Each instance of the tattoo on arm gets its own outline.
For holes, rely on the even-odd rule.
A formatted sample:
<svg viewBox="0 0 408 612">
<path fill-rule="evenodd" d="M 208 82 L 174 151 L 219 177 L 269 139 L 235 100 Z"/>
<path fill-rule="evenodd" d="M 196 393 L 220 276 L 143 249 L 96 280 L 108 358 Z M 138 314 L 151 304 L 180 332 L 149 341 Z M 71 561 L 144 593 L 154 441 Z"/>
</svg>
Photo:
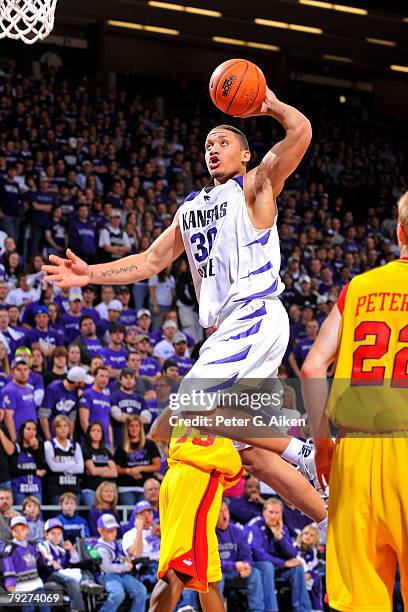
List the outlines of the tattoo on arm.
<svg viewBox="0 0 408 612">
<path fill-rule="evenodd" d="M 101 272 L 101 277 L 104 278 L 102 279 L 115 277 L 123 273 L 129 273 L 137 270 L 139 266 L 133 265 L 127 265 L 129 266 L 124 266 L 117 269 L 106 270 L 106 271 Z"/>
</svg>

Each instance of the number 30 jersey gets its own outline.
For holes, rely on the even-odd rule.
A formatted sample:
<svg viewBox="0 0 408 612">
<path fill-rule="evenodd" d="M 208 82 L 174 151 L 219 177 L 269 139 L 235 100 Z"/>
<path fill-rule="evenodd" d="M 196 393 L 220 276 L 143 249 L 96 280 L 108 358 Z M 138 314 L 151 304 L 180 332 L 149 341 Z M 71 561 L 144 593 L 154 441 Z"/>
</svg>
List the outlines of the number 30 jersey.
<svg viewBox="0 0 408 612">
<path fill-rule="evenodd" d="M 267 299 L 281 294 L 285 287 L 279 276 L 281 262 L 279 240 L 276 223 L 270 229 L 258 230 L 254 228 L 249 218 L 243 188 L 243 176 L 229 180 L 224 184 L 190 194 L 181 207 L 179 213 L 180 229 L 187 254 L 199 304 L 200 323 L 205 327 L 217 325 L 236 308 L 258 298 Z"/>
<path fill-rule="evenodd" d="M 328 415 L 334 423 L 345 430 L 379 433 L 405 432 L 400 435 L 408 435 L 408 259 L 400 259 L 357 276 L 343 289 L 339 297 L 338 304 L 342 319 L 336 370 L 328 405 Z"/>
</svg>

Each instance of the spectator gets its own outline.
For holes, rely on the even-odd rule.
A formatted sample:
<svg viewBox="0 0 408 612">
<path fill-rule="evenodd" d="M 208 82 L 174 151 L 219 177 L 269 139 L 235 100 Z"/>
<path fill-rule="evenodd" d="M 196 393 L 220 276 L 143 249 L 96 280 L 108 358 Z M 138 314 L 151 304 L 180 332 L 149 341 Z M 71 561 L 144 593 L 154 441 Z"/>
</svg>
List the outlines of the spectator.
<svg viewBox="0 0 408 612">
<path fill-rule="evenodd" d="M 27 332 L 27 342 L 32 348 L 34 344 L 38 344 L 42 352 L 45 357 L 50 357 L 56 346 L 60 345 L 60 338 L 58 334 L 50 328 L 49 322 L 48 307 L 44 305 L 38 305 L 35 311 L 35 327 Z"/>
<path fill-rule="evenodd" d="M 10 434 L 4 422 L 4 410 L 0 409 L 0 487 L 11 488 L 11 480 L 9 462 L 9 458 L 14 452 L 15 448 L 13 443 L 10 439 Z"/>
<path fill-rule="evenodd" d="M 130 573 L 133 567 L 132 563 L 128 557 L 123 557 L 116 539 L 119 526 L 115 518 L 108 514 L 104 514 L 99 517 L 97 525 L 99 536 L 96 548 L 102 558 L 101 572 L 98 576 L 98 580 L 104 587 L 108 593 L 108 597 L 100 609 L 100 612 L 110 612 L 113 610 L 117 610 L 124 599 L 127 592 L 130 596 L 133 602 L 129 612 L 139 612 L 144 609 L 146 598 L 146 588 Z"/>
<path fill-rule="evenodd" d="M 63 527 L 65 538 L 73 544 L 75 544 L 77 538 L 82 538 L 89 537 L 90 535 L 89 527 L 85 519 L 80 516 L 77 511 L 77 500 L 76 495 L 70 492 L 67 492 L 61 495 L 59 503 L 61 508 L 61 513 L 56 516 L 56 519 L 60 521 Z"/>
<path fill-rule="evenodd" d="M 87 506 L 92 506 L 95 500 L 97 489 L 102 482 L 112 481 L 116 480 L 118 473 L 111 451 L 105 445 L 104 433 L 102 425 L 96 421 L 89 425 L 87 429 L 85 443 L 83 447 L 83 452 L 85 467 L 84 477 L 82 483 L 82 492 L 81 494 L 83 503 Z"/>
<path fill-rule="evenodd" d="M 56 203 L 56 199 L 55 194 L 50 191 L 48 181 L 46 175 L 41 175 L 38 184 L 38 189 L 30 193 L 28 199 L 31 212 L 30 237 L 29 246 L 29 257 L 31 258 L 35 255 L 40 252 L 43 245 L 44 234 L 48 223 L 50 214 Z"/>
<path fill-rule="evenodd" d="M 7 384 L 10 378 L 10 367 L 5 344 L 0 341 L 0 390 Z"/>
<path fill-rule="evenodd" d="M 12 379 L 8 384 L 4 386 L 0 393 L 0 403 L 1 409 L 5 410 L 5 424 L 10 435 L 11 440 L 15 442 L 17 437 L 17 433 L 20 429 L 22 424 L 27 420 L 31 420 L 37 424 L 37 408 L 32 387 L 28 385 L 30 371 L 24 357 L 17 357 L 12 363 Z"/>
<path fill-rule="evenodd" d="M 150 478 L 145 481 L 143 489 L 144 495 L 143 499 L 150 504 L 152 509 L 154 522 L 158 525 L 160 523 L 159 510 L 160 484 L 156 478 Z M 136 512 L 134 508 L 127 527 L 127 530 L 133 528 L 135 521 L 136 516 Z"/>
<path fill-rule="evenodd" d="M 87 285 L 82 288 L 83 298 L 83 303 L 82 310 L 83 316 L 88 316 L 92 318 L 96 326 L 100 321 L 100 317 L 98 312 L 94 306 L 94 302 L 96 296 L 94 287 L 91 285 Z"/>
<path fill-rule="evenodd" d="M 89 385 L 93 383 L 93 378 L 87 374 L 85 369 L 77 366 L 69 369 L 64 379 L 55 381 L 48 386 L 46 390 L 43 405 L 39 410 L 40 423 L 46 440 L 50 440 L 52 424 L 55 417 L 61 414 L 69 418 L 70 423 L 70 435 L 73 436 L 78 412 L 78 405 L 80 394 L 85 385 Z"/>
<path fill-rule="evenodd" d="M 146 394 L 150 392 L 154 392 L 152 383 L 144 377 L 141 377 L 139 374 L 142 360 L 140 354 L 135 352 L 129 352 L 127 357 L 126 364 L 126 368 L 131 369 L 135 372 L 136 385 L 135 386 L 135 391 L 142 395 L 146 398 Z"/>
<path fill-rule="evenodd" d="M 157 573 L 160 550 L 160 530 L 154 522 L 153 508 L 148 501 L 138 501 L 133 512 L 134 517 L 133 527 L 124 534 L 122 542 L 122 547 L 124 554 L 128 556 L 131 560 L 135 560 L 140 557 L 148 558 L 148 564 L 143 566 L 140 575 L 140 579 L 143 584 L 148 584 L 152 588 L 156 584 L 157 578 Z"/>
<path fill-rule="evenodd" d="M 21 197 L 19 185 L 16 181 L 17 171 L 17 167 L 15 163 L 9 163 L 5 176 L 2 176 L 0 182 L 0 196 L 2 217 L 1 220 L 1 229 L 9 236 L 13 238 L 16 243 L 18 243 L 20 235 L 21 213 Z"/>
<path fill-rule="evenodd" d="M 86 203 L 80 202 L 74 214 L 70 216 L 68 230 L 68 243 L 73 251 L 80 257 L 91 263 L 95 262 L 97 251 L 97 244 L 96 229 L 89 219 L 89 209 Z"/>
<path fill-rule="evenodd" d="M 177 324 L 173 321 L 169 320 L 164 323 L 162 328 L 164 337 L 164 339 L 159 341 L 155 346 L 153 352 L 153 356 L 157 358 L 161 366 L 165 360 L 171 358 L 174 353 L 173 339 L 177 331 Z"/>
<path fill-rule="evenodd" d="M 151 474 L 160 470 L 160 454 L 156 445 L 153 441 L 146 438 L 141 417 L 136 415 L 129 417 L 124 425 L 123 444 L 116 449 L 115 458 L 119 475 L 118 482 L 119 499 L 121 504 L 128 505 L 132 505 L 142 499 L 144 482 L 148 479 Z"/>
<path fill-rule="evenodd" d="M 135 391 L 136 383 L 135 371 L 124 367 L 120 374 L 119 380 L 120 388 L 112 393 L 111 398 L 111 411 L 114 442 L 116 448 L 122 442 L 123 425 L 127 420 L 129 416 L 136 415 L 140 415 L 144 425 L 150 425 L 153 416 L 148 412 L 146 403 L 143 397 Z"/>
<path fill-rule="evenodd" d="M 36 375 L 41 381 L 42 390 L 44 396 L 44 383 L 43 376 L 46 371 L 47 363 L 42 348 L 39 343 L 36 343 L 31 346 L 31 363 L 30 367 L 31 369 L 30 376 Z M 30 384 L 30 378 L 29 380 L 29 386 Z"/>
<path fill-rule="evenodd" d="M 10 520 L 10 525 L 13 541 L 4 549 L 3 560 L 4 583 L 7 591 L 11 593 L 23 593 L 28 592 L 35 593 L 39 595 L 45 595 L 42 581 L 37 570 L 37 562 L 38 554 L 33 544 L 27 541 L 29 529 L 26 519 L 22 516 L 15 516 Z M 34 606 L 24 606 L 25 610 L 29 610 L 29 612 L 34 612 Z M 47 605 L 40 606 L 47 612 L 51 612 L 51 608 Z"/>
<path fill-rule="evenodd" d="M 179 376 L 183 377 L 187 374 L 194 364 L 194 361 L 190 357 L 186 356 L 187 344 L 187 339 L 186 335 L 182 332 L 176 332 L 173 338 L 174 354 L 169 358 L 177 364 L 179 372 Z"/>
<path fill-rule="evenodd" d="M 9 360 L 13 360 L 17 347 L 21 345 L 21 335 L 10 326 L 10 319 L 8 311 L 3 308 L 0 311 L 0 340 L 6 348 L 6 352 Z"/>
<path fill-rule="evenodd" d="M 283 519 L 284 525 L 288 528 L 290 536 L 293 538 L 297 538 L 297 537 L 304 527 L 310 524 L 310 519 L 293 505 L 286 500 L 284 500 L 283 513 Z"/>
<path fill-rule="evenodd" d="M 51 505 L 58 505 L 61 494 L 69 491 L 78 494 L 80 490 L 80 478 L 84 470 L 83 454 L 80 445 L 76 442 L 71 441 L 70 436 L 70 421 L 66 416 L 60 415 L 54 419 L 52 430 L 55 432 L 55 437 L 50 441 L 46 441 L 44 445 L 45 456 L 49 470 L 47 476 L 47 499 Z"/>
<path fill-rule="evenodd" d="M 94 382 L 92 386 L 84 391 L 79 403 L 79 420 L 82 431 L 85 435 L 90 424 L 96 421 L 100 423 L 103 428 L 106 445 L 109 449 L 113 450 L 113 435 L 112 426 L 110 420 L 111 405 L 110 396 L 108 388 L 109 378 L 109 371 L 107 367 L 103 365 L 97 368 L 94 375 Z"/>
<path fill-rule="evenodd" d="M 140 375 L 144 378 L 153 383 L 156 381 L 157 376 L 160 372 L 160 365 L 157 359 L 151 357 L 152 349 L 150 342 L 150 337 L 146 334 L 138 334 L 135 339 L 135 343 L 136 349 L 141 356 L 140 371 Z"/>
<path fill-rule="evenodd" d="M 120 324 L 125 326 L 127 331 L 128 326 L 135 326 L 137 321 L 136 316 L 135 310 L 129 307 L 131 294 L 128 286 L 123 286 L 119 288 L 118 296 L 122 306 L 122 310 L 120 314 L 119 321 Z"/>
<path fill-rule="evenodd" d="M 61 324 L 64 328 L 65 332 L 66 342 L 72 343 L 77 337 L 79 333 L 80 323 L 82 316 L 82 290 L 78 287 L 73 287 L 69 289 L 68 307 L 68 311 L 61 316 Z"/>
<path fill-rule="evenodd" d="M 46 473 L 46 467 L 43 443 L 37 438 L 37 425 L 34 421 L 26 420 L 21 426 L 16 440 L 14 452 L 10 458 L 11 486 L 15 503 L 21 505 L 28 494 L 35 497 L 42 503 L 42 481 Z"/>
<path fill-rule="evenodd" d="M 37 543 L 44 539 L 44 522 L 41 515 L 41 505 L 38 499 L 32 496 L 27 496 L 22 503 L 22 512 L 26 519 L 29 530 L 28 539 L 30 542 Z"/>
<path fill-rule="evenodd" d="M 125 329 L 123 325 L 119 323 L 119 319 L 123 309 L 123 307 L 120 301 L 114 298 L 107 306 L 108 316 L 106 320 L 102 320 L 98 327 L 98 334 L 108 343 L 110 339 L 110 333 L 113 326 L 117 325 L 121 325 L 122 328 Z"/>
<path fill-rule="evenodd" d="M 176 287 L 177 308 L 182 330 L 194 337 L 197 342 L 203 339 L 203 330 L 199 322 L 198 303 L 190 270 L 185 267 L 183 271 L 177 276 Z"/>
<path fill-rule="evenodd" d="M 0 541 L 7 541 L 11 539 L 10 519 L 20 515 L 17 511 L 13 509 L 13 504 L 14 502 L 12 492 L 9 488 L 5 487 L 0 487 Z"/>
<path fill-rule="evenodd" d="M 118 493 L 116 485 L 114 483 L 107 481 L 103 481 L 98 487 L 96 491 L 94 506 L 91 509 L 88 515 L 87 521 L 90 528 L 91 536 L 98 536 L 97 524 L 98 520 L 102 514 L 109 514 L 114 517 L 117 522 L 120 523 L 119 515 L 116 510 L 118 499 Z M 121 535 L 121 530 L 119 527 L 118 535 L 119 539 Z"/>
<path fill-rule="evenodd" d="M 318 334 L 319 328 L 319 323 L 315 320 L 311 320 L 306 323 L 306 338 L 298 341 L 289 356 L 289 363 L 295 375 L 300 379 L 300 369 Z"/>
<path fill-rule="evenodd" d="M 137 311 L 137 326 L 140 333 L 146 335 L 151 338 L 150 328 L 152 319 L 151 318 L 151 314 L 149 310 L 145 308 L 142 308 Z"/>
<path fill-rule="evenodd" d="M 44 384 L 46 388 L 52 383 L 56 381 L 61 381 L 66 378 L 67 368 L 67 351 L 65 347 L 59 346 L 54 349 L 51 355 L 51 370 L 50 370 L 44 374 Z"/>
<path fill-rule="evenodd" d="M 15 305 L 19 307 L 25 306 L 29 303 L 38 299 L 38 290 L 31 287 L 28 281 L 28 277 L 25 271 L 19 270 L 16 274 L 18 280 L 17 284 L 17 288 L 12 288 L 8 294 L 7 300 L 9 305 Z"/>
<path fill-rule="evenodd" d="M 47 256 L 51 254 L 61 255 L 63 256 L 68 245 L 68 237 L 66 224 L 62 219 L 62 208 L 59 204 L 53 207 L 51 218 L 48 223 L 45 230 L 45 240 Z"/>
<path fill-rule="evenodd" d="M 312 293 L 311 286 L 311 280 L 308 275 L 304 275 L 299 278 L 299 284 L 298 282 L 299 289 L 297 294 L 294 299 L 294 303 L 298 304 L 301 307 L 309 306 L 314 309 L 316 305 L 317 300 L 316 295 Z"/>
<path fill-rule="evenodd" d="M 114 290 L 112 286 L 108 285 L 103 285 L 101 288 L 101 301 L 95 308 L 99 315 L 101 319 L 108 320 L 108 305 L 114 298 Z"/>
<path fill-rule="evenodd" d="M 103 356 L 105 364 L 109 367 L 109 375 L 111 379 L 117 379 L 119 376 L 122 369 L 126 366 L 127 350 L 123 347 L 124 335 L 124 330 L 123 326 L 117 324 L 113 324 L 110 330 L 109 335 L 110 340 L 108 345 L 102 350 L 101 355 Z"/>
<path fill-rule="evenodd" d="M 62 523 L 56 518 L 51 518 L 45 522 L 44 528 L 45 540 L 38 545 L 38 549 L 40 553 L 40 559 L 39 564 L 40 574 L 45 582 L 55 582 L 62 585 L 67 590 L 70 601 L 70 608 L 74 611 L 85 611 L 85 606 L 80 587 L 80 580 L 63 570 L 73 567 L 71 565 L 79 563 L 80 559 L 78 554 L 70 541 L 64 541 L 64 529 Z M 81 578 L 80 570 L 76 570 L 80 578 Z"/>
<path fill-rule="evenodd" d="M 249 476 L 246 481 L 244 491 L 244 495 L 242 498 L 238 498 L 231 500 L 229 507 L 232 520 L 243 525 L 247 524 L 250 520 L 261 516 L 264 508 L 264 500 L 261 495 L 259 481 L 254 477 Z"/>
<path fill-rule="evenodd" d="M 268 567 L 268 580 L 270 580 L 269 573 L 272 567 L 274 572 L 278 569 L 280 577 L 289 580 L 291 587 L 291 600 L 293 609 L 311 612 L 310 602 L 307 592 L 302 561 L 297 558 L 297 550 L 289 535 L 288 529 L 284 526 L 282 518 L 283 504 L 278 498 L 270 498 L 264 503 L 263 518 L 255 518 L 250 521 L 245 530 L 252 553 L 255 562 L 262 562 L 262 566 L 257 566 L 265 578 L 264 569 Z"/>
<path fill-rule="evenodd" d="M 316 569 L 319 563 L 318 555 L 319 539 L 319 532 L 318 528 L 312 525 L 304 526 L 302 531 L 298 536 L 296 540 L 296 546 L 299 551 L 300 556 L 304 563 L 305 576 L 307 588 L 310 600 L 311 607 L 313 611 L 323 610 L 322 585 L 322 579 Z"/>
<path fill-rule="evenodd" d="M 67 365 L 68 369 L 72 368 L 73 367 L 82 367 L 81 357 L 81 353 L 79 347 L 75 344 L 70 344 L 67 349 Z"/>
<path fill-rule="evenodd" d="M 157 275 L 151 277 L 148 281 L 149 297 L 153 315 L 153 327 L 157 327 L 160 323 L 162 317 L 165 312 L 171 308 L 175 299 L 175 280 L 171 273 L 171 267 L 170 265 Z"/>
<path fill-rule="evenodd" d="M 102 251 L 102 259 L 105 261 L 115 261 L 130 253 L 131 245 L 128 235 L 121 227 L 121 214 L 119 210 L 113 210 L 110 216 L 110 222 L 101 231 L 99 237 L 99 247 Z"/>
<path fill-rule="evenodd" d="M 246 588 L 248 607 L 249 611 L 268 610 L 277 610 L 278 606 L 274 589 L 273 572 L 269 584 L 263 583 L 260 571 L 253 564 L 251 551 L 246 541 L 243 530 L 230 522 L 230 515 L 228 506 L 224 500 L 221 507 L 216 529 L 221 563 L 222 579 L 219 584 L 220 592 L 224 593 L 225 582 L 240 577 L 246 579 Z"/>
<path fill-rule="evenodd" d="M 96 334 L 96 326 L 94 321 L 90 315 L 83 315 L 79 322 L 79 334 L 74 341 L 74 344 L 78 346 L 80 350 L 81 362 L 88 365 L 92 356 L 101 354 L 104 348 L 104 344 Z"/>
</svg>

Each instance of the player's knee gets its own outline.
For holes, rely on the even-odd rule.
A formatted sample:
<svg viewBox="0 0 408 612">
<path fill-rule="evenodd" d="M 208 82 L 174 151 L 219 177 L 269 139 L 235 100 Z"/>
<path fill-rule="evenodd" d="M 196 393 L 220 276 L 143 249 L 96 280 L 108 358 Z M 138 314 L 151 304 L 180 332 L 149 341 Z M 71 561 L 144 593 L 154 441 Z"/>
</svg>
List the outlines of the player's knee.
<svg viewBox="0 0 408 612">
<path fill-rule="evenodd" d="M 187 582 L 191 577 L 184 574 L 179 573 L 172 569 L 169 569 L 163 577 L 162 579 L 174 590 L 183 588 Z"/>
</svg>

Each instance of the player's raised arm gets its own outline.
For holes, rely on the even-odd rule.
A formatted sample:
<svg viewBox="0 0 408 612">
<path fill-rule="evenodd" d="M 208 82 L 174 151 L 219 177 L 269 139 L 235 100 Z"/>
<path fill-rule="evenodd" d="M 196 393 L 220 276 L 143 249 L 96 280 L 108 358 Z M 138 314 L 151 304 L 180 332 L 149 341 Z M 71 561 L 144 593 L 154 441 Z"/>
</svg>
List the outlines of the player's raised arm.
<svg viewBox="0 0 408 612">
<path fill-rule="evenodd" d="M 304 155 L 310 143 L 312 135 L 312 129 L 309 120 L 299 111 L 295 108 L 278 100 L 274 93 L 267 86 L 265 99 L 259 111 L 247 116 L 272 116 L 282 124 L 286 133 L 284 139 L 275 144 L 272 148 L 264 157 L 259 165 L 248 173 L 245 180 L 245 191 L 247 202 L 253 205 L 256 216 L 257 201 L 263 207 L 265 203 L 263 196 L 269 192 L 273 195 L 272 202 L 282 190 L 284 182 L 297 167 Z"/>
<path fill-rule="evenodd" d="M 42 265 L 42 271 L 46 273 L 46 280 L 56 282 L 59 287 L 64 288 L 75 286 L 83 286 L 89 283 L 119 285 L 138 282 L 156 274 L 165 268 L 181 255 L 184 249 L 183 243 L 178 223 L 178 214 L 176 214 L 172 224 L 159 236 L 145 252 L 128 256 L 117 261 L 101 264 L 89 265 L 77 256 L 68 248 L 67 253 L 67 260 L 55 255 L 50 256 L 51 265 Z"/>
</svg>

